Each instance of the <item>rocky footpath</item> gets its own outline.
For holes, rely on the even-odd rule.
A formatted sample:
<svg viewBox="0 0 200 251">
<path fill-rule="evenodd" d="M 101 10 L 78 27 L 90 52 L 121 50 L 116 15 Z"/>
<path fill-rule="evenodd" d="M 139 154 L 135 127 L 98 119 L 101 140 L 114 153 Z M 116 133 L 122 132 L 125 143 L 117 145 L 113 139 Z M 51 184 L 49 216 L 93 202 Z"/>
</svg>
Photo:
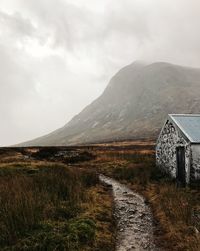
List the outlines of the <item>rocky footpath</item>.
<svg viewBox="0 0 200 251">
<path fill-rule="evenodd" d="M 153 218 L 149 206 L 145 203 L 145 199 L 143 197 L 129 189 L 129 188 L 110 178 L 100 174 L 100 179 L 105 185 L 112 186 L 115 203 L 115 216 L 117 220 L 117 234 L 116 251 L 129 251 L 136 250 L 141 251 L 145 250 L 158 251 L 154 243 L 153 232 Z"/>
</svg>

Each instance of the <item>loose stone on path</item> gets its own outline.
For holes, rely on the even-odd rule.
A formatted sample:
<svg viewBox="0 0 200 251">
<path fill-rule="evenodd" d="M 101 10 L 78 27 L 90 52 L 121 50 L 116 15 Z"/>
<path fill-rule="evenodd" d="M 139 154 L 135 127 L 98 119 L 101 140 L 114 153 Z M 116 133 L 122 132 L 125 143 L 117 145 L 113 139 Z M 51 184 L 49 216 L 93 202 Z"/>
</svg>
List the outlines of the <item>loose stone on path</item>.
<svg viewBox="0 0 200 251">
<path fill-rule="evenodd" d="M 107 185 L 111 185 L 112 186 L 115 204 L 115 216 L 117 220 L 117 229 L 118 233 L 117 236 L 116 251 L 131 251 L 135 250 L 142 251 L 148 250 L 149 251 L 159 251 L 155 246 L 154 242 L 153 233 L 153 218 L 149 206 L 145 203 L 145 199 L 140 195 L 134 192 L 129 188 L 110 178 L 100 174 L 100 180 Z"/>
</svg>

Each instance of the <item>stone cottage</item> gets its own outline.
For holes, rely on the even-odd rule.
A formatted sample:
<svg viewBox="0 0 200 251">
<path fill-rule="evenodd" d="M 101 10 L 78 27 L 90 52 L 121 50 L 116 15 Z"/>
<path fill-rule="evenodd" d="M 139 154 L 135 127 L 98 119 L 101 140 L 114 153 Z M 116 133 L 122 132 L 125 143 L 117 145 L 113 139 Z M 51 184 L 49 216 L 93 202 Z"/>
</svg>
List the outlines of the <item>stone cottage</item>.
<svg viewBox="0 0 200 251">
<path fill-rule="evenodd" d="M 158 138 L 156 146 L 156 162 L 159 167 L 164 171 L 168 173 L 180 183 L 184 185 L 194 182 L 200 183 L 200 114 L 170 114 L 166 120 Z"/>
</svg>

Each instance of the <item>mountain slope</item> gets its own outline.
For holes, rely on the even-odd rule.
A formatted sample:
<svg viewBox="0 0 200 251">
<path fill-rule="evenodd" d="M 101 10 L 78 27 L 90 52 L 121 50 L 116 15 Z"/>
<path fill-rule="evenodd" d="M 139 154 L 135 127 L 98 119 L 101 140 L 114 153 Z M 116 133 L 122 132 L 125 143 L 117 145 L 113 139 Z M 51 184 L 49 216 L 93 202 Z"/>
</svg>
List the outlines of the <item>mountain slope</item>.
<svg viewBox="0 0 200 251">
<path fill-rule="evenodd" d="M 146 64 L 139 61 L 127 66 L 121 70 L 113 77 L 102 95 L 91 104 L 84 109 L 80 114 L 76 116 L 66 125 L 50 134 L 32 141 L 24 143 L 25 146 L 34 145 L 67 145 L 110 140 L 131 139 L 141 137 L 156 137 L 168 113 L 200 113 L 200 69 L 179 66 L 161 62 L 150 64 Z"/>
</svg>

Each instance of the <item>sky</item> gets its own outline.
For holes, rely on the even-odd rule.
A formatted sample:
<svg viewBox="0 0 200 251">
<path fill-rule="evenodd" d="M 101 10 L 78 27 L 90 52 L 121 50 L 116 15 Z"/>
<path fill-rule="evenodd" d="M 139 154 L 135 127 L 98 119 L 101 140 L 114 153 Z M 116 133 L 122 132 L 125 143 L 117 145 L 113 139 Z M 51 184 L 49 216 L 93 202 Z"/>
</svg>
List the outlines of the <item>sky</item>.
<svg viewBox="0 0 200 251">
<path fill-rule="evenodd" d="M 150 62 L 163 61 L 194 67 L 200 67 L 200 0 L 195 0 L 0 0 L 0 146 L 10 145 L 29 140 L 48 133 L 66 124 L 73 116 L 77 114 L 101 94 L 114 74 L 123 67 L 137 60 L 142 60 Z"/>
</svg>

